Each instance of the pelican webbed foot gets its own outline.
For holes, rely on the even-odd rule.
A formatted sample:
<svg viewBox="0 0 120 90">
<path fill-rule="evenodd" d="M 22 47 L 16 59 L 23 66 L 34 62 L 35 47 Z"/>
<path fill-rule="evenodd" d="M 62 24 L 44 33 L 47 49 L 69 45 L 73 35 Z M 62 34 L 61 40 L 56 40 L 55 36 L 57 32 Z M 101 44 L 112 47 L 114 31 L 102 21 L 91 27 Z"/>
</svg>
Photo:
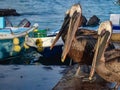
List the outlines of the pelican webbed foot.
<svg viewBox="0 0 120 90">
<path fill-rule="evenodd" d="M 87 74 L 88 76 L 88 74 L 81 71 L 81 67 L 79 65 L 75 74 L 75 77 L 80 78 L 84 78 Z"/>
<path fill-rule="evenodd" d="M 87 71 L 90 71 L 85 69 L 89 69 L 88 65 L 86 68 L 83 64 L 83 68 L 82 66 L 78 66 L 77 70 L 74 77 L 76 78 L 80 78 L 83 82 L 92 82 L 96 80 L 96 77 L 93 77 L 90 81 L 89 78 L 89 72 Z"/>
<path fill-rule="evenodd" d="M 89 78 L 89 73 L 86 77 L 82 78 L 82 82 L 90 82 L 91 83 L 96 81 L 96 76 L 93 76 L 91 80 Z"/>
</svg>

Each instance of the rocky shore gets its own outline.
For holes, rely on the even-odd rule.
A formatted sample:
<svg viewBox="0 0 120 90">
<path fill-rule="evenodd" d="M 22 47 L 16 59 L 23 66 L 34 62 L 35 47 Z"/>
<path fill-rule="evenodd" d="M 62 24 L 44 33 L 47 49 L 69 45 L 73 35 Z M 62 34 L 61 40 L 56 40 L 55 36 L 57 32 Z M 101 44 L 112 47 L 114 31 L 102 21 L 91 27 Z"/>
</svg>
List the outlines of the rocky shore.
<svg viewBox="0 0 120 90">
<path fill-rule="evenodd" d="M 21 14 L 17 13 L 15 9 L 0 9 L 0 16 L 19 16 Z"/>
</svg>

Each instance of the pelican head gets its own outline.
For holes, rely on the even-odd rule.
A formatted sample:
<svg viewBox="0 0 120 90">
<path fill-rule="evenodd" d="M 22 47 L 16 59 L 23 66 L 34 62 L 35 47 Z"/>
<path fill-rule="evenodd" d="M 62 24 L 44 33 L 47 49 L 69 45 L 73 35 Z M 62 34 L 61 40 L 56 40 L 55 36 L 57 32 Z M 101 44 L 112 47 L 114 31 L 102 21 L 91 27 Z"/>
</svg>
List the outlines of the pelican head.
<svg viewBox="0 0 120 90">
<path fill-rule="evenodd" d="M 80 13 L 82 12 L 81 6 L 78 4 L 74 4 L 69 11 L 70 12 L 68 12 L 70 17 L 72 17 L 75 12 Z"/>
<path fill-rule="evenodd" d="M 101 23 L 98 29 L 98 35 L 101 35 L 108 31 L 108 32 L 112 33 L 112 23 L 110 21 L 106 21 L 102 23 Z M 111 34 L 107 40 L 107 42 L 110 38 L 111 36 Z"/>
<path fill-rule="evenodd" d="M 62 55 L 61 59 L 62 57 L 61 61 L 62 60 L 63 63 L 65 59 L 67 54 L 68 54 L 69 51 L 73 40 L 75 38 L 75 34 L 78 29 L 78 28 L 81 23 L 82 14 L 82 10 L 79 4 L 74 4 L 76 5 L 73 5 L 69 11 L 69 15 L 70 19 L 68 30 L 66 40 L 64 45 L 64 49 Z"/>
<path fill-rule="evenodd" d="M 91 70 L 89 79 L 91 80 L 93 75 L 94 75 L 94 71 L 96 64 L 97 66 L 96 60 L 97 62 L 102 58 L 104 58 L 104 52 L 107 47 L 109 41 L 111 37 L 112 31 L 112 23 L 109 21 L 104 21 L 106 22 L 102 22 L 99 27 L 98 30 L 98 40 L 97 41 L 95 53 L 93 59 Z"/>
<path fill-rule="evenodd" d="M 63 25 L 62 25 L 61 29 L 57 35 L 54 41 L 51 46 L 51 50 L 55 44 L 60 37 L 64 32 L 65 31 L 67 30 L 66 38 L 65 41 L 64 48 L 61 58 L 61 59 L 63 63 L 65 59 L 67 54 L 68 54 L 70 48 L 73 40 L 75 36 L 76 31 L 77 31 L 79 26 L 81 26 L 82 12 L 82 10 L 80 4 L 74 4 L 68 11 L 67 9 L 66 16 L 64 19 Z"/>
</svg>

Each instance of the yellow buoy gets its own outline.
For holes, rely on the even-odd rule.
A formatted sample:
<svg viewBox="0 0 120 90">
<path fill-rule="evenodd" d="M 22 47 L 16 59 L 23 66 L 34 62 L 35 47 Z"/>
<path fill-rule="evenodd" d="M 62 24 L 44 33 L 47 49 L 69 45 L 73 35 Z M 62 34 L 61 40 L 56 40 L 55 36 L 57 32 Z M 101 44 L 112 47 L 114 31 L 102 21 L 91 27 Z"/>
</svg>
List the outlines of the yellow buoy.
<svg viewBox="0 0 120 90">
<path fill-rule="evenodd" d="M 16 36 L 13 40 L 13 44 L 16 45 L 18 45 L 19 44 L 19 40 Z"/>
<path fill-rule="evenodd" d="M 30 35 L 26 34 L 25 37 L 28 37 Z"/>
<path fill-rule="evenodd" d="M 38 29 L 34 29 L 33 32 L 38 32 Z"/>
<path fill-rule="evenodd" d="M 25 49 L 29 49 L 29 46 L 25 43 L 24 42 L 24 47 Z"/>
<path fill-rule="evenodd" d="M 45 49 L 42 47 L 38 47 L 37 50 L 39 52 L 41 52 Z"/>
<path fill-rule="evenodd" d="M 43 43 L 42 38 L 41 40 L 40 38 L 36 40 L 36 43 L 37 49 L 40 53 L 41 52 L 45 49 L 43 47 Z"/>
<path fill-rule="evenodd" d="M 43 45 L 44 44 L 41 43 L 37 44 L 37 47 L 43 47 Z"/>
<path fill-rule="evenodd" d="M 42 38 L 41 40 L 40 38 L 36 40 L 36 44 L 37 46 L 41 45 L 41 47 L 43 43 Z"/>
<path fill-rule="evenodd" d="M 18 52 L 20 52 L 21 51 L 21 47 L 19 45 L 15 45 L 14 44 L 13 51 Z"/>
</svg>

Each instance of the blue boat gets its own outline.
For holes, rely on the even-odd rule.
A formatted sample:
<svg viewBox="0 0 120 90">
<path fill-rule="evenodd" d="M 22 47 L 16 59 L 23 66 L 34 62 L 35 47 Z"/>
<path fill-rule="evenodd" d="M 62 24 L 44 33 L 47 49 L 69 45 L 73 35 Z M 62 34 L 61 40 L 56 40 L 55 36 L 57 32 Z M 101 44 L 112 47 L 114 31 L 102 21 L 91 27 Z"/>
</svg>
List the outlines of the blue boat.
<svg viewBox="0 0 120 90">
<path fill-rule="evenodd" d="M 11 57 L 21 54 L 21 53 L 24 48 L 25 37 L 35 29 L 38 27 L 38 24 L 34 24 L 33 26 L 29 27 L 5 27 L 1 26 L 0 31 L 0 61 L 2 61 L 10 57 Z"/>
</svg>

